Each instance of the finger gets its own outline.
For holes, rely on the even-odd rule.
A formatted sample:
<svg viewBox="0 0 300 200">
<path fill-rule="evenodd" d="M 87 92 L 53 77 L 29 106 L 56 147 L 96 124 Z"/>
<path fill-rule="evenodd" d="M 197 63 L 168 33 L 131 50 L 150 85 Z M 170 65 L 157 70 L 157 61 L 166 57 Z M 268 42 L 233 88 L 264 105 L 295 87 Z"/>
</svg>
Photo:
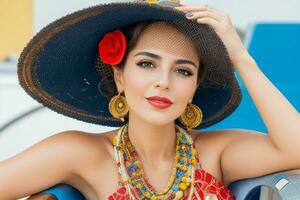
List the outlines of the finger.
<svg viewBox="0 0 300 200">
<path fill-rule="evenodd" d="M 226 15 L 226 13 L 225 13 L 221 10 L 214 8 L 211 7 L 206 4 L 204 5 L 191 6 L 187 6 L 173 7 L 176 9 L 184 12 L 193 11 L 210 11 L 216 13 L 220 15 Z"/>
<path fill-rule="evenodd" d="M 219 23 L 219 22 L 214 19 L 206 17 L 202 18 L 198 18 L 196 21 L 201 24 L 206 24 L 210 25 L 216 30 L 218 29 Z"/>
<path fill-rule="evenodd" d="M 199 11 L 201 12 L 197 11 L 199 12 L 192 12 L 193 15 L 191 16 L 187 16 L 188 19 L 193 19 L 191 20 L 199 18 L 208 17 L 212 18 L 218 21 L 222 21 L 222 16 L 221 16 L 216 13 L 209 11 Z"/>
<path fill-rule="evenodd" d="M 194 6 L 187 6 L 173 7 L 176 9 L 183 11 L 194 11 L 203 10 L 207 10 L 208 8 L 208 6 L 206 5 L 196 5 Z"/>
<path fill-rule="evenodd" d="M 204 11 L 208 11 L 220 16 L 226 16 L 226 15 L 223 11 L 213 8 L 206 6 L 208 5 L 202 6 L 201 5 L 196 7 L 195 6 L 191 7 L 174 7 L 178 10 L 185 12 L 185 13 L 190 12 Z"/>
</svg>

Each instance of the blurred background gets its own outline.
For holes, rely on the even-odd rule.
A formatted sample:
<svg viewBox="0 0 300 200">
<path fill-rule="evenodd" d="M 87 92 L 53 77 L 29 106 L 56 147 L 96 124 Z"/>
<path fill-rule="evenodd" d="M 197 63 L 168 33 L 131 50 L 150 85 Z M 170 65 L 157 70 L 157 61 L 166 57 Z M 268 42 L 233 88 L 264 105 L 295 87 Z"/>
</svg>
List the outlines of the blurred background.
<svg viewBox="0 0 300 200">
<path fill-rule="evenodd" d="M 100 133 L 114 128 L 99 126 L 83 122 L 63 116 L 43 107 L 26 94 L 19 85 L 16 72 L 19 54 L 27 43 L 40 29 L 56 19 L 74 11 L 101 3 L 118 2 L 121 1 L 87 0 L 74 0 L 70 1 L 54 0 L 0 0 L 0 161 L 15 155 L 46 137 L 65 130 L 79 130 L 96 133 Z M 245 44 L 251 53 L 259 62 L 259 67 L 264 65 L 264 58 L 268 58 L 269 63 L 264 72 L 268 72 L 268 77 L 275 83 L 275 78 L 273 79 L 271 75 L 280 74 L 282 68 L 275 66 L 280 57 L 274 57 L 271 51 L 282 51 L 282 49 L 270 48 L 266 51 L 257 51 L 257 46 L 252 46 L 254 25 L 258 23 L 281 24 L 295 25 L 299 34 L 300 12 L 300 1 L 296 0 L 253 0 L 249 1 L 227 0 L 206 0 L 201 1 L 197 0 L 187 0 L 181 2 L 184 4 L 207 4 L 215 8 L 223 10 L 229 14 L 237 30 Z M 216 125 L 208 129 L 227 128 L 246 128 L 258 130 L 263 132 L 267 131 L 262 122 L 247 92 L 240 81 L 244 94 L 242 103 L 235 113 Z M 276 82 L 276 85 L 299 110 L 299 89 L 294 82 L 292 87 Z M 288 46 L 287 48 L 300 48 L 300 40 L 290 38 L 285 36 L 281 44 L 292 44 L 296 46 Z M 297 68 L 299 73 L 299 60 L 297 64 L 289 62 L 289 66 L 281 65 L 285 69 L 290 67 L 292 73 L 286 75 L 286 77 L 293 76 L 295 81 L 300 83 L 298 75 L 292 72 L 292 68 Z M 287 52 L 293 52 L 290 59 L 293 60 L 300 57 L 299 52 L 287 49 Z M 270 38 L 273 34 L 272 30 L 268 30 L 269 32 L 265 32 L 265 38 Z M 265 44 L 269 45 L 265 39 L 259 39 L 258 45 Z M 277 36 L 282 37 L 281 32 Z M 276 64 L 271 65 L 272 61 Z"/>
</svg>

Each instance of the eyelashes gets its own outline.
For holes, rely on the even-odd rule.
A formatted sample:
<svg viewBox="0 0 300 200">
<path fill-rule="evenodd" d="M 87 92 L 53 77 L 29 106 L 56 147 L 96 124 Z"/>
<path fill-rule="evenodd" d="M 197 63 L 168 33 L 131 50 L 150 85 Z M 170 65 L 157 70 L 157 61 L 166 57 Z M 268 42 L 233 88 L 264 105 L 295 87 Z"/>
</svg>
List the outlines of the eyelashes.
<svg viewBox="0 0 300 200">
<path fill-rule="evenodd" d="M 151 65 L 154 66 L 154 64 L 152 62 L 148 61 L 141 61 L 135 64 L 137 64 L 137 65 L 143 68 L 152 68 Z M 181 75 L 188 77 L 193 75 L 193 73 L 188 70 L 181 68 L 177 69 Z"/>
<path fill-rule="evenodd" d="M 137 65 L 143 68 L 149 68 L 149 64 L 150 66 L 152 64 L 153 66 L 153 63 L 148 61 L 140 61 L 142 62 L 138 62 Z M 146 65 L 145 66 L 145 64 L 146 64 Z"/>
<path fill-rule="evenodd" d="M 191 76 L 194 74 L 189 71 L 184 69 L 179 69 L 177 70 L 183 72 L 180 74 L 183 74 L 185 76 Z"/>
</svg>

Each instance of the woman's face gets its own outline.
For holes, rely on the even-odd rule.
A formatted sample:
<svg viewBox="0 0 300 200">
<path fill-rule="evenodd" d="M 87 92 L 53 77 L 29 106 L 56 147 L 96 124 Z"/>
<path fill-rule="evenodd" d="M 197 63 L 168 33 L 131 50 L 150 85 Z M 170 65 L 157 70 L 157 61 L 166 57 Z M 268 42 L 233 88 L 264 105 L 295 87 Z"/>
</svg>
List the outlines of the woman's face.
<svg viewBox="0 0 300 200">
<path fill-rule="evenodd" d="M 175 28 L 162 22 L 156 22 L 145 29 L 141 34 L 134 49 L 129 54 L 123 71 L 114 69 L 115 75 L 115 80 L 119 91 L 124 91 L 129 108 L 129 118 L 133 117 L 139 117 L 149 123 L 159 125 L 163 125 L 172 122 L 182 114 L 189 101 L 193 96 L 197 87 L 197 76 L 199 65 L 199 60 L 197 52 L 191 41 L 184 35 Z M 166 108 L 159 108 L 151 104 L 146 98 L 156 96 L 166 97 L 174 103 Z"/>
</svg>

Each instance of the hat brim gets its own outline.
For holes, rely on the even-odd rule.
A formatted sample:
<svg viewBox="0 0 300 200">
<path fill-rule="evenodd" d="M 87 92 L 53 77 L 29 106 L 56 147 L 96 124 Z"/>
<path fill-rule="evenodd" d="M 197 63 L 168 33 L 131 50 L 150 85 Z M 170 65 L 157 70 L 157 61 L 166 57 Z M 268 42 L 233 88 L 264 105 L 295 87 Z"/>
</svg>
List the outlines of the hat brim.
<svg viewBox="0 0 300 200">
<path fill-rule="evenodd" d="M 186 18 L 183 13 L 172 8 L 151 4 L 125 2 L 127 3 L 118 3 L 102 4 L 75 12 L 57 20 L 45 27 L 32 38 L 21 54 L 18 64 L 18 71 L 19 83 L 30 96 L 47 107 L 57 112 L 70 117 L 87 122 L 107 126 L 118 127 L 124 125 L 128 119 L 123 122 L 112 117 L 108 109 L 109 99 L 101 95 L 98 89 L 98 84 L 101 78 L 95 68 L 95 60 L 98 55 L 98 43 L 105 34 L 118 28 L 148 20 L 168 21 L 174 23 L 194 40 L 203 58 L 204 64 L 209 67 L 208 78 L 199 86 L 192 102 L 201 108 L 203 115 L 202 123 L 196 129 L 208 127 L 220 121 L 234 111 L 241 101 L 241 91 L 233 72 L 233 68 L 224 45 L 213 30 L 205 24 L 201 25 Z M 181 125 L 177 118 L 176 123 Z"/>
</svg>

